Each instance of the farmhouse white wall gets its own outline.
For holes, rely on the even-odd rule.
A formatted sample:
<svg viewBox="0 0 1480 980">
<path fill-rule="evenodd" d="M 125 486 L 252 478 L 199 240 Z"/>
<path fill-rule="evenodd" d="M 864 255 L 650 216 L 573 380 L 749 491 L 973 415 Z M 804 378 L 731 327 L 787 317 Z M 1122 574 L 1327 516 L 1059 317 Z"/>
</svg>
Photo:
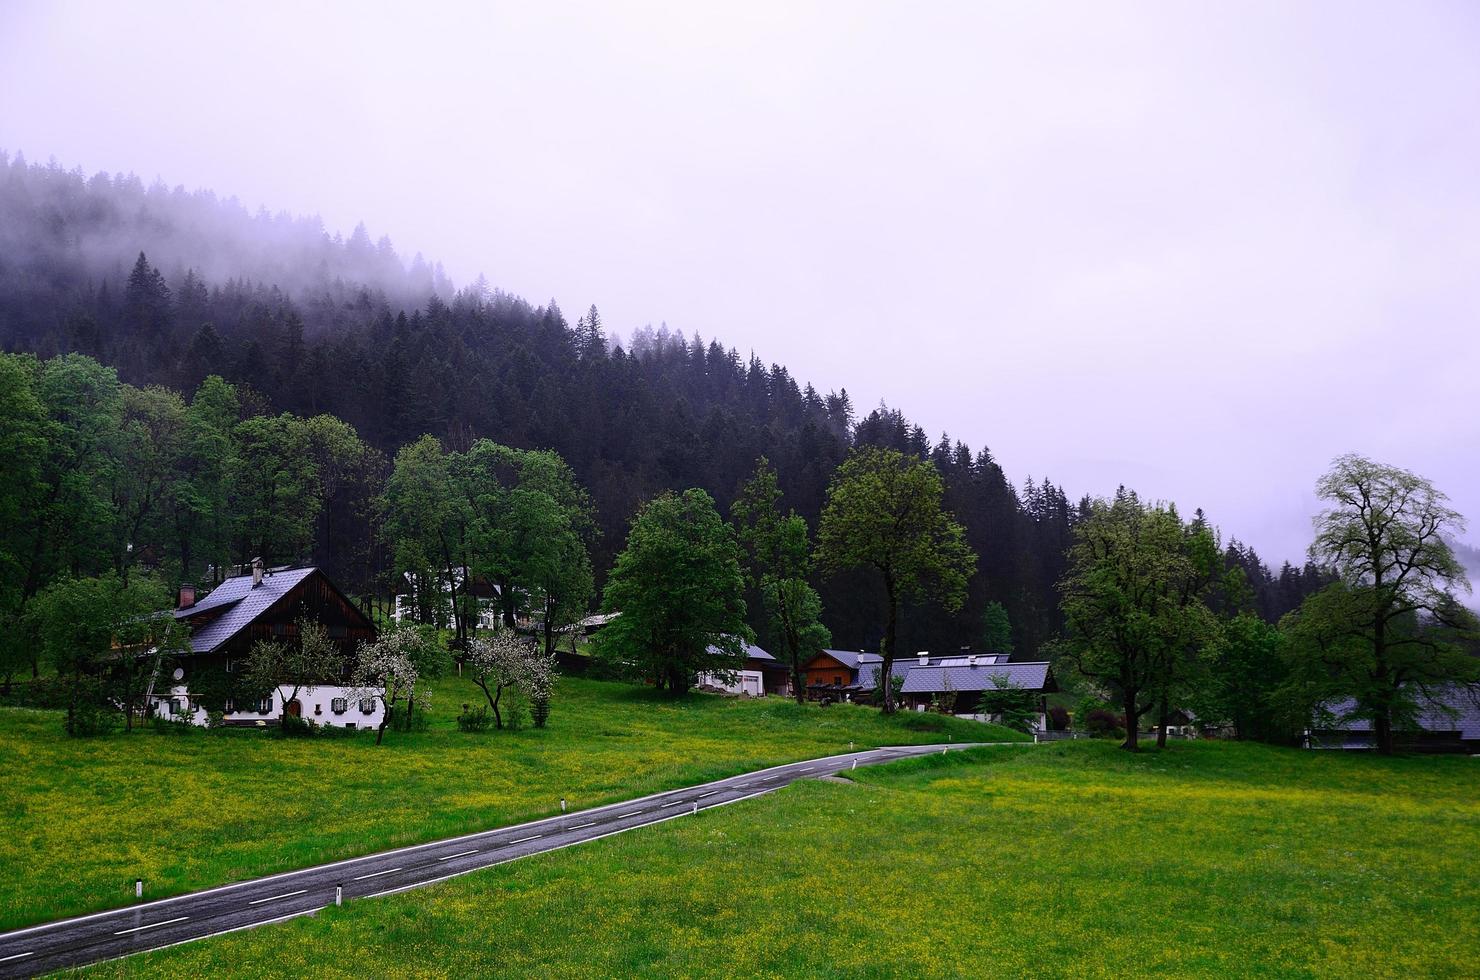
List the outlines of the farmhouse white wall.
<svg viewBox="0 0 1480 980">
<path fill-rule="evenodd" d="M 345 727 L 351 724 L 361 729 L 378 727 L 384 714 L 383 706 L 379 700 L 374 700 L 372 713 L 366 714 L 362 712 L 359 702 L 348 689 L 338 685 L 319 685 L 312 690 L 300 689 L 296 698 L 302 707 L 301 716 L 318 724 Z M 187 720 L 194 724 L 204 726 L 207 722 L 208 713 L 203 707 L 177 715 L 173 713 L 172 700 L 187 701 L 188 689 L 181 685 L 172 687 L 168 696 L 156 695 L 153 699 L 156 712 L 166 718 Z M 285 704 L 284 691 L 275 691 L 272 695 L 272 711 L 265 714 L 252 710 L 244 710 L 241 704 L 225 715 L 226 720 L 233 722 L 270 722 L 282 717 Z M 332 700 L 342 697 L 347 701 L 346 712 L 336 715 L 332 709 Z"/>
</svg>

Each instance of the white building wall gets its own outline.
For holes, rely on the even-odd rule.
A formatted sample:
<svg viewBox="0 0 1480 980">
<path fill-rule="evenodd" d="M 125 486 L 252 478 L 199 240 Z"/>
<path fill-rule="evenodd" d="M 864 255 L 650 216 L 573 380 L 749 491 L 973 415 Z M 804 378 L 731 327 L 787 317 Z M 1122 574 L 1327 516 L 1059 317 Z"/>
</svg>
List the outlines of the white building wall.
<svg viewBox="0 0 1480 980">
<path fill-rule="evenodd" d="M 339 685 L 319 685 L 311 690 L 299 689 L 297 697 L 302 709 L 300 716 L 317 724 L 366 729 L 378 728 L 384 715 L 384 708 L 379 699 L 371 699 L 367 705 L 373 709 L 368 713 L 364 712 L 360 703 L 347 688 Z M 187 720 L 193 724 L 205 726 L 209 713 L 202 707 L 188 708 L 189 695 L 185 685 L 172 686 L 168 696 L 155 695 L 152 700 L 157 715 L 174 720 Z M 256 704 L 234 704 L 235 710 L 224 715 L 227 721 L 239 724 L 259 722 L 266 725 L 282 717 L 289 690 L 277 690 L 271 696 L 271 712 L 258 712 Z M 344 697 L 347 709 L 341 713 L 333 711 L 333 700 Z M 182 709 L 178 714 L 175 710 L 176 704 Z"/>
<path fill-rule="evenodd" d="M 733 681 L 727 681 L 715 674 L 700 674 L 697 680 L 699 685 L 719 688 L 729 693 L 760 697 L 764 695 L 764 682 L 762 672 L 754 670 L 741 670 L 735 672 Z"/>
</svg>

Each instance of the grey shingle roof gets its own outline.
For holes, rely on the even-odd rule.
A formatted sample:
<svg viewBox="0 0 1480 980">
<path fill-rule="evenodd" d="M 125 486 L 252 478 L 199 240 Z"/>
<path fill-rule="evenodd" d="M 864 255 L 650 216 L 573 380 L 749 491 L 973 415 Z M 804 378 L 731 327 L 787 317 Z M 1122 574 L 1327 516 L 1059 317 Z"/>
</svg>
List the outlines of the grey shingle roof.
<svg viewBox="0 0 1480 980">
<path fill-rule="evenodd" d="M 998 689 L 1000 678 L 1005 678 L 1008 685 L 1032 691 L 1043 690 L 1047 682 L 1049 666 L 1047 662 L 994 664 L 971 667 L 914 666 L 905 675 L 901 693 L 937 693 L 946 690 L 947 681 L 951 690 L 970 692 Z"/>
<path fill-rule="evenodd" d="M 1455 686 L 1448 689 L 1420 711 L 1417 721 L 1422 730 L 1433 732 L 1458 731 L 1463 740 L 1480 740 L 1480 689 Z M 1355 702 L 1349 699 L 1327 706 L 1338 719 L 1333 729 L 1354 732 L 1370 732 L 1372 728 L 1371 720 L 1347 716 L 1356 709 Z M 1437 705 L 1447 706 L 1453 713 L 1447 712 Z"/>
<path fill-rule="evenodd" d="M 314 567 L 271 572 L 265 576 L 261 585 L 253 589 L 251 574 L 230 578 L 224 581 L 204 599 L 192 607 L 176 610 L 174 614 L 177 619 L 192 617 L 224 607 L 224 611 L 206 625 L 192 631 L 191 648 L 193 653 L 209 653 L 220 647 L 248 625 L 294 587 L 315 572 Z"/>
<path fill-rule="evenodd" d="M 854 652 L 826 649 L 821 652 L 826 654 L 844 665 L 850 669 L 857 669 L 861 656 L 867 656 Z"/>
</svg>

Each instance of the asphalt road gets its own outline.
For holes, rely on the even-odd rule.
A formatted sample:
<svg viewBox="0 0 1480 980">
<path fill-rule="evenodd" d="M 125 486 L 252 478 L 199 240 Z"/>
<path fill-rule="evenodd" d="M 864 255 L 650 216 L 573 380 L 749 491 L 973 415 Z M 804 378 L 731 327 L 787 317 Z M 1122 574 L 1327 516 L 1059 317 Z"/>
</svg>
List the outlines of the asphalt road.
<svg viewBox="0 0 1480 980">
<path fill-rule="evenodd" d="M 790 764 L 624 802 L 507 827 L 332 863 L 0 934 L 0 977 L 28 976 L 130 955 L 312 913 L 335 903 L 337 888 L 345 902 L 412 889 L 525 856 L 555 850 L 772 792 L 796 780 L 833 774 L 863 765 L 975 746 L 958 744 L 882 748 Z"/>
</svg>

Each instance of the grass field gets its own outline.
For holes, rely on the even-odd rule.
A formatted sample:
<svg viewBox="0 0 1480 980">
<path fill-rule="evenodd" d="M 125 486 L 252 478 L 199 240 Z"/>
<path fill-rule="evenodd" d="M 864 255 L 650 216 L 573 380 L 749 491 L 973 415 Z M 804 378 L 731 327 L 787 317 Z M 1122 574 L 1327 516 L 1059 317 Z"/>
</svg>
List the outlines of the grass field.
<svg viewBox="0 0 1480 980">
<path fill-rule="evenodd" d="M 981 750 L 857 771 L 857 785 L 808 782 L 745 803 L 476 873 L 440 885 L 103 966 L 103 976 L 251 974 L 255 976 L 804 975 L 1049 976 L 1476 976 L 1480 949 L 1480 758 L 1385 759 L 1221 743 L 1184 744 L 1132 758 L 1101 742 L 1051 746 Z"/>
<path fill-rule="evenodd" d="M 457 732 L 453 719 L 464 701 L 476 704 L 483 694 L 467 682 L 448 678 L 435 691 L 432 729 L 418 734 L 387 733 L 385 745 L 375 747 L 372 736 L 303 740 L 250 731 L 67 739 L 58 713 L 0 708 L 0 828 L 0 929 L 129 903 L 136 875 L 145 878 L 148 897 L 157 897 L 555 813 L 562 794 L 578 809 L 798 759 L 883 744 L 1022 737 L 1001 728 L 934 716 L 885 719 L 876 711 L 854 706 L 804 707 L 776 698 L 750 701 L 695 694 L 676 702 L 631 685 L 575 679 L 562 680 L 548 729 L 474 735 Z"/>
</svg>

